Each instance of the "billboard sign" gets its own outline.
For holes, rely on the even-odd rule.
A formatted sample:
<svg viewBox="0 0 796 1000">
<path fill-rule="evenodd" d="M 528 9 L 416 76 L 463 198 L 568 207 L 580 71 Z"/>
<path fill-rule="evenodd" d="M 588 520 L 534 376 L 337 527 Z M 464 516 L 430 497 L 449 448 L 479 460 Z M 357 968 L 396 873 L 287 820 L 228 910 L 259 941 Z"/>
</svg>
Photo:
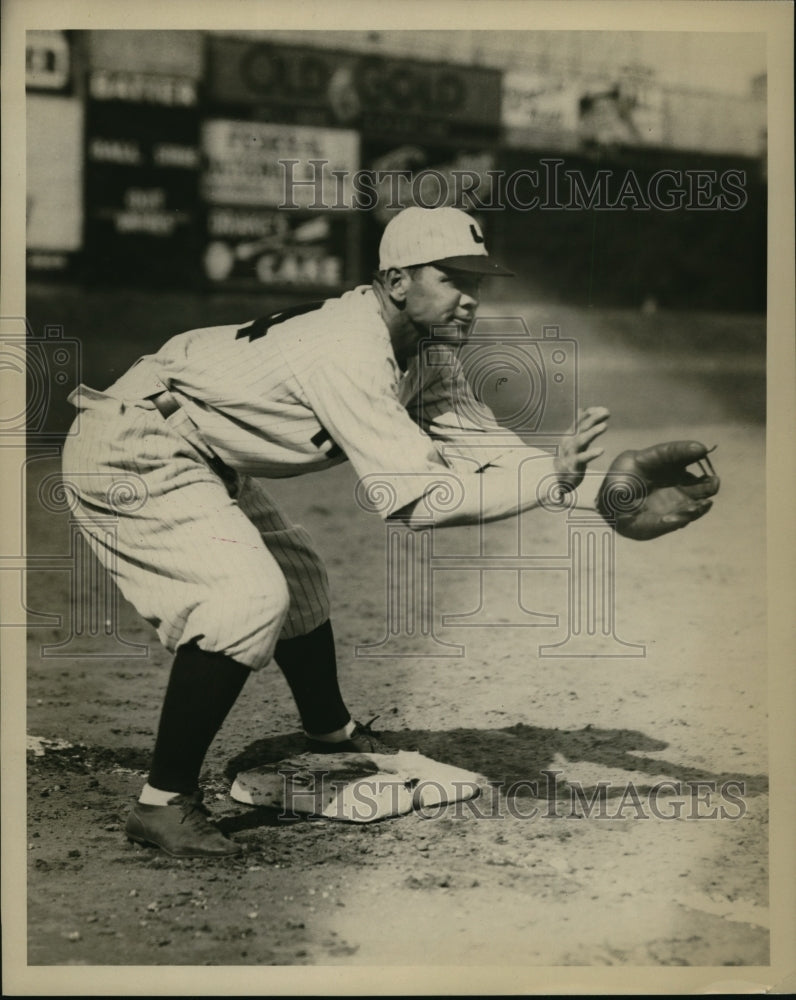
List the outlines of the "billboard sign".
<svg viewBox="0 0 796 1000">
<path fill-rule="evenodd" d="M 202 143 L 205 165 L 202 181 L 202 193 L 205 201 L 214 205 L 244 205 L 268 207 L 283 206 L 305 208 L 315 204 L 320 207 L 331 203 L 340 209 L 351 205 L 351 178 L 359 163 L 359 141 L 357 133 L 349 130 L 222 119 L 205 121 L 202 128 Z"/>
<path fill-rule="evenodd" d="M 83 206 L 83 103 L 77 98 L 31 93 L 26 100 L 27 149 L 26 238 L 28 268 L 33 271 L 55 272 L 68 270 L 70 263 L 70 255 L 82 248 Z"/>
<path fill-rule="evenodd" d="M 207 90 L 210 103 L 230 108 L 248 108 L 259 118 L 278 121 L 359 128 L 364 133 L 448 135 L 475 129 L 496 133 L 499 126 L 501 72 L 490 68 L 388 57 L 378 54 L 344 52 L 223 37 L 210 37 L 208 51 Z"/>
<path fill-rule="evenodd" d="M 25 84 L 27 90 L 58 91 L 64 92 L 69 89 L 71 78 L 71 60 L 69 40 L 63 31 L 41 31 L 35 30 L 26 32 Z"/>
<path fill-rule="evenodd" d="M 91 73 L 86 113 L 86 228 L 87 264 L 90 277 L 109 280 L 130 280 L 137 283 L 176 284 L 193 281 L 199 271 L 197 246 L 199 155 L 196 86 L 192 80 L 160 74 L 101 70 Z"/>
<path fill-rule="evenodd" d="M 614 80 L 582 88 L 578 105 L 579 111 L 578 134 L 582 143 L 598 145 L 659 146 L 664 144 L 664 106 L 663 91 L 655 81 L 652 72 L 641 67 L 627 67 L 619 70 Z"/>
<path fill-rule="evenodd" d="M 300 213 L 274 209 L 210 206 L 207 215 L 207 239 L 203 256 L 203 269 L 210 286 L 244 289 L 267 288 L 286 288 L 336 290 L 346 281 L 348 218 L 342 213 Z"/>
<path fill-rule="evenodd" d="M 364 154 L 365 172 L 372 178 L 371 185 L 374 191 L 372 214 L 382 227 L 401 209 L 414 205 L 429 208 L 451 205 L 467 209 L 488 204 L 492 198 L 493 180 L 489 172 L 495 169 L 495 153 L 487 146 L 462 147 L 445 144 L 421 142 L 389 142 L 373 140 L 365 144 Z"/>
<path fill-rule="evenodd" d="M 543 137 L 550 134 L 573 133 L 577 130 L 579 90 L 577 84 L 569 80 L 539 73 L 509 72 L 504 75 L 501 122 L 508 129 L 534 129 Z"/>
</svg>

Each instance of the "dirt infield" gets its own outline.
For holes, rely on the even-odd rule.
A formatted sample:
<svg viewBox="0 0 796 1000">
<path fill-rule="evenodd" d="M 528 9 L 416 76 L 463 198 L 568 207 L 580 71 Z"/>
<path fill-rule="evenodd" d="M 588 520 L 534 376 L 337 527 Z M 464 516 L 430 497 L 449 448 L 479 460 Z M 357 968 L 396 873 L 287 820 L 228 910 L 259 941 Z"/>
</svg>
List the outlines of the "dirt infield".
<svg viewBox="0 0 796 1000">
<path fill-rule="evenodd" d="M 72 635 L 69 572 L 44 565 L 28 577 L 28 605 L 33 612 L 62 615 L 60 626 L 31 617 L 28 671 L 28 759 L 29 965 L 383 965 L 671 966 L 766 965 L 769 958 L 764 524 L 749 519 L 756 481 L 764 476 L 764 433 L 758 418 L 762 364 L 747 346 L 719 355 L 723 319 L 693 319 L 693 335 L 703 337 L 687 378 L 670 342 L 649 355 L 655 329 L 678 329 L 671 319 L 622 317 L 652 327 L 645 352 L 608 332 L 609 319 L 567 311 L 564 320 L 584 327 L 583 401 L 609 405 L 615 417 L 605 442 L 607 454 L 660 440 L 692 436 L 719 446 L 714 459 L 723 484 L 713 513 L 688 530 L 650 544 L 615 542 L 615 635 L 627 646 L 609 642 L 600 656 L 545 655 L 569 637 L 567 517 L 541 511 L 487 527 L 489 551 L 537 555 L 549 568 L 479 571 L 477 528 L 442 532 L 433 552 L 451 558 L 433 575 L 436 637 L 464 647 L 464 656 L 434 656 L 417 637 L 399 640 L 400 656 L 356 656 L 355 647 L 379 642 L 386 634 L 385 526 L 353 503 L 354 476 L 348 467 L 270 486 L 287 509 L 313 533 L 330 571 L 343 691 L 359 719 L 372 718 L 392 742 L 484 774 L 488 780 L 476 801 L 363 826 L 309 819 L 281 823 L 273 811 L 236 805 L 225 794 L 236 771 L 283 755 L 299 746 L 295 711 L 279 671 L 268 669 L 251 678 L 209 755 L 205 771 L 206 800 L 247 853 L 224 863 L 173 860 L 127 843 L 121 827 L 146 771 L 169 661 L 151 629 L 122 602 L 116 632 L 65 658 L 55 646 Z M 28 463 L 28 552 L 56 558 L 70 553 L 69 513 L 47 510 L 38 488 L 58 467 L 52 456 Z M 558 623 L 529 628 L 529 612 L 558 617 Z M 602 809 L 584 807 L 584 799 L 603 787 Z M 474 624 L 442 622 L 444 616 L 471 614 Z"/>
</svg>

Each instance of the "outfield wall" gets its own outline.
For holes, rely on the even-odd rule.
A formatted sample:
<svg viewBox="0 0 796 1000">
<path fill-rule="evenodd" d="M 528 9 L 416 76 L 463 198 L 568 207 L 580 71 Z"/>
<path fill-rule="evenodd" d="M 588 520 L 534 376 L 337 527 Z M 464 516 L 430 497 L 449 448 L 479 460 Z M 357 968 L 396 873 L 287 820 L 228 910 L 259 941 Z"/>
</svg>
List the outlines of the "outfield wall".
<svg viewBox="0 0 796 1000">
<path fill-rule="evenodd" d="M 765 310 L 765 96 L 687 93 L 658 84 L 644 67 L 589 63 L 589 72 L 554 64 L 543 71 L 468 64 L 435 60 L 428 39 L 418 58 L 355 42 L 345 31 L 321 42 L 312 32 L 287 40 L 283 34 L 87 31 L 28 34 L 28 272 L 31 282 L 61 280 L 83 287 L 139 287 L 207 293 L 333 294 L 369 277 L 383 226 L 400 206 L 459 202 L 479 216 L 491 247 L 513 264 L 525 288 L 544 298 L 603 305 L 760 311 Z"/>
</svg>

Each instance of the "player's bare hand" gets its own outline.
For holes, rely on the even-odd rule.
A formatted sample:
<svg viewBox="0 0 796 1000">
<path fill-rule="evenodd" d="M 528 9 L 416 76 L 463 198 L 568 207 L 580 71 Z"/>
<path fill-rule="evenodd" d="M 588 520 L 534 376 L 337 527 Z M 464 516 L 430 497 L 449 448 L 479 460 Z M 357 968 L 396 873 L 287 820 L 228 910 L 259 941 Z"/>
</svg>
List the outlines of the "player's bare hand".
<svg viewBox="0 0 796 1000">
<path fill-rule="evenodd" d="M 604 433 L 607 428 L 610 412 L 604 407 L 590 407 L 578 412 L 576 422 L 562 439 L 554 464 L 560 483 L 569 490 L 574 489 L 581 483 L 588 464 L 603 454 L 604 449 L 594 444 L 597 438 Z"/>
</svg>

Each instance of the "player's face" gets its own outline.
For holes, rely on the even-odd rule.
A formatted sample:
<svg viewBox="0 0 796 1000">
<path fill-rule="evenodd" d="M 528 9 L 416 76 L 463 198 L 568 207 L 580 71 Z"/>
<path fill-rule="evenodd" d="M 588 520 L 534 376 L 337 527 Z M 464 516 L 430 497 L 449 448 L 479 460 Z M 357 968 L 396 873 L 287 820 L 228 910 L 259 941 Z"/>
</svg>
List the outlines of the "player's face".
<svg viewBox="0 0 796 1000">
<path fill-rule="evenodd" d="M 406 314 L 415 326 L 425 334 L 436 326 L 457 326 L 463 335 L 473 320 L 479 301 L 481 275 L 461 272 L 445 271 L 430 264 L 412 271 L 406 290 L 405 306 Z"/>
</svg>

